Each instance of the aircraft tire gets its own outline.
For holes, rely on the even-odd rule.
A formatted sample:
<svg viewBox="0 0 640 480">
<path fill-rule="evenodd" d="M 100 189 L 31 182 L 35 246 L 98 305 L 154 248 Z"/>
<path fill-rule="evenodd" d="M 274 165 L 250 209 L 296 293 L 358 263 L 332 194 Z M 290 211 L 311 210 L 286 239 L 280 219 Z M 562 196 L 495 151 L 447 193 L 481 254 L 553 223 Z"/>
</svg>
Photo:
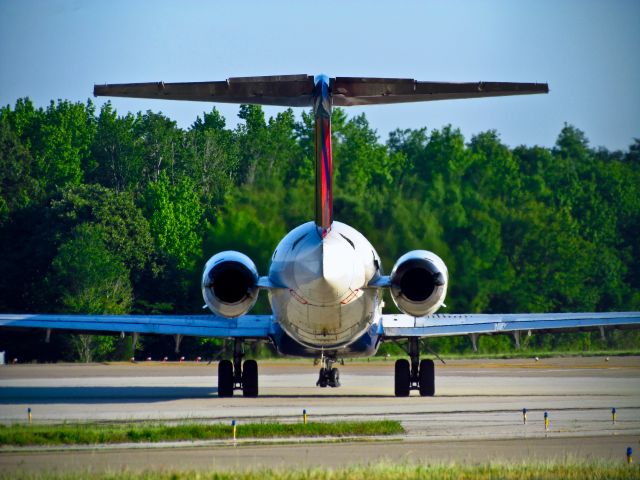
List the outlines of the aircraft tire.
<svg viewBox="0 0 640 480">
<path fill-rule="evenodd" d="M 434 396 L 435 392 L 435 371 L 434 364 L 433 360 L 428 359 L 424 359 L 420 361 L 419 368 L 419 391 L 421 396 Z"/>
<path fill-rule="evenodd" d="M 218 365 L 218 397 L 229 397 L 233 396 L 234 387 L 233 368 L 233 363 L 229 360 L 221 360 Z"/>
<path fill-rule="evenodd" d="M 394 378 L 395 388 L 395 396 L 400 397 L 405 397 L 409 396 L 410 390 L 410 368 L 409 361 L 405 359 L 400 359 L 395 362 L 395 374 Z"/>
<path fill-rule="evenodd" d="M 339 380 L 340 376 L 339 369 L 335 368 L 332 368 L 329 373 L 329 378 L 328 385 L 335 388 L 340 386 L 340 384 Z"/>
<path fill-rule="evenodd" d="M 256 360 L 246 360 L 243 365 L 242 380 L 243 392 L 243 396 L 248 397 L 258 397 L 258 366 Z"/>
<path fill-rule="evenodd" d="M 319 372 L 319 379 L 316 386 L 320 386 L 322 388 L 326 388 L 328 384 L 326 370 L 322 367 Z"/>
</svg>

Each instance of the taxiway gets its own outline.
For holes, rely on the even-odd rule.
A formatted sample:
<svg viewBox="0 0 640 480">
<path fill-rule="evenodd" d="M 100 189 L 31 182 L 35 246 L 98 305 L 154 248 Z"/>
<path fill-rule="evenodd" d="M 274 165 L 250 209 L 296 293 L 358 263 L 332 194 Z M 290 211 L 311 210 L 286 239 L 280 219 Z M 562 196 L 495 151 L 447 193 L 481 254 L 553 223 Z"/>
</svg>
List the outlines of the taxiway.
<svg viewBox="0 0 640 480">
<path fill-rule="evenodd" d="M 344 443 L 280 445 L 274 444 L 186 444 L 170 448 L 84 449 L 54 453 L 37 450 L 4 449 L 0 454 L 0 469 L 83 468 L 194 468 L 199 469 L 297 465 L 302 466 L 376 462 L 382 460 L 417 462 L 513 460 L 527 458 L 545 459 L 571 456 L 575 458 L 623 459 L 626 446 L 640 447 L 640 357 L 589 358 L 450 361 L 436 367 L 436 397 L 393 397 L 393 363 L 381 361 L 347 363 L 341 367 L 343 388 L 335 389 L 314 387 L 318 369 L 306 362 L 281 361 L 261 363 L 260 398 L 217 398 L 214 366 L 190 363 L 151 363 L 95 365 L 18 365 L 0 367 L 0 422 L 9 423 L 26 420 L 26 408 L 31 407 L 35 422 L 86 421 L 143 421 L 147 420 L 225 422 L 236 419 L 240 429 L 243 422 L 268 421 L 299 422 L 304 408 L 313 420 L 328 421 L 351 419 L 389 418 L 400 420 L 408 434 L 392 440 Z M 544 429 L 543 414 L 546 410 L 550 417 L 549 430 Z M 528 408 L 527 423 L 523 423 L 522 408 Z M 611 410 L 617 408 L 616 424 L 612 423 Z"/>
</svg>

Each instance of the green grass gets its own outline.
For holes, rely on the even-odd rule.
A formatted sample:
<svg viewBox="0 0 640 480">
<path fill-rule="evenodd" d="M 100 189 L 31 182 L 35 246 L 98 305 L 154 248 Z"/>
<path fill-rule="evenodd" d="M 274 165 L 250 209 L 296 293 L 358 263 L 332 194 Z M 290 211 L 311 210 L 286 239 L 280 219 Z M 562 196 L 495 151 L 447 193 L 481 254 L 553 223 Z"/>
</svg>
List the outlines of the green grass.
<svg viewBox="0 0 640 480">
<path fill-rule="evenodd" d="M 35 445 L 67 445 L 175 441 L 222 439 L 230 439 L 232 434 L 231 424 L 206 424 L 190 422 L 176 425 L 167 425 L 159 423 L 130 424 L 95 424 L 77 423 L 29 425 L 23 424 L 15 424 L 7 426 L 0 426 L 0 445 L 20 446 Z M 299 423 L 289 424 L 267 423 L 237 424 L 237 438 L 321 437 L 326 436 L 342 437 L 351 436 L 388 435 L 404 433 L 404 429 L 398 421 L 382 420 L 380 421 L 338 422 L 330 423 L 310 422 L 306 425 Z"/>
<path fill-rule="evenodd" d="M 452 353 L 439 353 L 445 361 L 450 360 L 474 360 L 511 359 L 558 358 L 585 357 L 615 357 L 640 356 L 640 349 L 628 349 L 626 350 L 597 350 L 591 351 L 571 350 L 538 351 L 532 350 L 520 350 L 511 352 L 495 353 L 484 352 Z M 344 359 L 345 364 L 392 363 L 398 359 L 408 359 L 408 354 L 398 354 L 392 353 L 389 357 L 380 352 L 372 357 L 357 357 Z M 310 358 L 280 357 L 252 357 L 265 364 L 297 364 L 302 363 L 306 365 L 310 364 Z M 431 353 L 423 351 L 422 356 L 426 358 L 432 358 L 437 361 Z M 107 364 L 118 363 L 131 363 L 129 362 L 106 362 Z M 207 368 L 207 362 L 199 364 Z"/>
<path fill-rule="evenodd" d="M 568 350 L 564 351 L 521 351 L 502 353 L 474 353 L 445 356 L 445 358 L 458 359 L 472 359 L 476 358 L 497 359 L 530 359 L 535 357 L 542 358 L 582 357 L 600 357 L 631 356 L 640 354 L 640 350 L 597 350 L 591 351 Z"/>
<path fill-rule="evenodd" d="M 381 464 L 376 466 L 339 468 L 334 470 L 325 468 L 297 469 L 260 469 L 244 471 L 217 471 L 205 472 L 183 471 L 150 471 L 138 473 L 129 472 L 109 473 L 43 473 L 31 474 L 19 472 L 0 475 L 0 479 L 31 480 L 78 480 L 82 479 L 97 480 L 189 480 L 193 479 L 204 480 L 325 480 L 451 480 L 455 479 L 482 480 L 504 479 L 508 480 L 559 479 L 575 480 L 582 479 L 637 479 L 640 475 L 640 468 L 636 465 L 628 465 L 623 462 L 618 463 L 594 462 L 548 462 L 540 463 L 466 465 L 455 464 L 443 465 L 411 465 Z"/>
<path fill-rule="evenodd" d="M 604 357 L 627 356 L 635 356 L 640 355 L 640 350 L 611 350 L 591 351 L 568 350 L 564 351 L 519 351 L 500 353 L 484 353 L 480 352 L 476 353 L 463 353 L 439 354 L 445 360 L 462 360 L 485 359 L 531 359 L 535 357 L 542 358 L 584 357 Z M 376 356 L 363 359 L 351 359 L 345 360 L 346 362 L 353 361 L 353 363 L 394 361 L 400 358 L 407 358 L 407 355 L 392 355 L 388 357 L 381 355 Z M 431 357 L 430 353 L 424 353 L 424 357 Z"/>
</svg>

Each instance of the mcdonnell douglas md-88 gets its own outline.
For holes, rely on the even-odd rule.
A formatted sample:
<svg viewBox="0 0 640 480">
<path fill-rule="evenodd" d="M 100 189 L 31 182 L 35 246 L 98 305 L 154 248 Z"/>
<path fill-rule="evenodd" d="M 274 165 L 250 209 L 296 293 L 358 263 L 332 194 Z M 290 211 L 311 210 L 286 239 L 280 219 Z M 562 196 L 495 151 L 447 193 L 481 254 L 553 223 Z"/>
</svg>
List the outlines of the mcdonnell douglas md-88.
<svg viewBox="0 0 640 480">
<path fill-rule="evenodd" d="M 176 349 L 184 335 L 225 338 L 234 340 L 233 359 L 220 361 L 218 365 L 218 396 L 232 396 L 235 389 L 250 397 L 258 396 L 258 368 L 255 360 L 243 360 L 244 342 L 268 339 L 281 354 L 319 359 L 321 367 L 317 383 L 319 387 L 339 387 L 339 371 L 333 366 L 339 358 L 374 355 L 383 340 L 406 340 L 408 357 L 395 362 L 395 396 L 408 396 L 411 390 L 418 390 L 423 397 L 435 394 L 434 363 L 429 359 L 420 359 L 419 339 L 425 337 L 469 334 L 475 350 L 478 334 L 509 332 L 519 347 L 520 332 L 637 327 L 640 323 L 640 312 L 604 313 L 489 314 L 436 314 L 444 304 L 449 279 L 446 265 L 437 254 L 424 250 L 411 251 L 398 258 L 389 275 L 384 275 L 379 255 L 368 240 L 354 228 L 333 219 L 331 124 L 332 107 L 362 106 L 421 101 L 548 93 L 547 84 L 490 82 L 468 83 L 421 82 L 410 79 L 365 78 L 289 75 L 279 76 L 232 78 L 225 81 L 180 83 L 147 83 L 95 85 L 94 95 L 301 107 L 312 107 L 315 120 L 315 220 L 298 226 L 285 236 L 274 251 L 268 275 L 260 276 L 253 261 L 238 251 L 217 252 L 204 266 L 201 285 L 204 300 L 213 315 L 76 315 L 0 314 L 0 326 L 26 328 L 56 329 L 88 332 L 133 333 L 134 341 L 138 334 L 165 334 L 175 336 Z M 249 315 L 261 289 L 269 291 L 272 315 Z M 402 314 L 383 314 L 382 289 L 390 289 L 391 297 Z"/>
</svg>

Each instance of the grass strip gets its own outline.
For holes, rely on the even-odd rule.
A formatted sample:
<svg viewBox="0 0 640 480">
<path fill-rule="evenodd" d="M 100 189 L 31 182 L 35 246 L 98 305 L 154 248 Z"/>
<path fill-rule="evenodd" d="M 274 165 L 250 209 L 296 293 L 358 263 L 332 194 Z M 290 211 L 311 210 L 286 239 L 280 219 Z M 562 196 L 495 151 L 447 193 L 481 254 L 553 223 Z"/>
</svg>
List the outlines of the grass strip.
<svg viewBox="0 0 640 480">
<path fill-rule="evenodd" d="M 230 439 L 232 435 L 231 424 L 207 424 L 190 422 L 176 425 L 168 425 L 160 423 L 126 424 L 98 424 L 76 423 L 30 425 L 24 424 L 15 424 L 7 426 L 0 426 L 0 445 L 5 446 L 66 445 L 123 443 L 134 442 L 151 442 L 193 440 Z M 352 436 L 388 435 L 405 433 L 399 421 L 387 420 L 374 421 L 338 422 L 331 423 L 317 422 L 284 424 L 280 423 L 237 423 L 237 438 L 323 437 L 328 436 L 341 437 Z"/>
<path fill-rule="evenodd" d="M 0 474 L 0 479 L 29 480 L 185 480 L 197 479 L 202 480 L 340 480 L 452 480 L 456 479 L 477 480 L 501 479 L 512 480 L 556 479 L 560 480 L 605 479 L 638 479 L 640 474 L 640 468 L 636 465 L 629 465 L 625 463 L 597 462 L 539 462 L 535 463 L 513 463 L 474 465 L 451 464 L 445 465 L 410 465 L 384 464 L 363 467 L 357 466 L 334 469 L 322 468 L 298 469 L 266 469 L 200 472 L 190 471 L 160 471 L 101 473 L 90 472 L 76 473 L 34 473 L 15 472 L 11 474 Z"/>
<path fill-rule="evenodd" d="M 520 350 L 513 352 L 508 352 L 488 353 L 484 352 L 470 353 L 443 353 L 439 354 L 446 360 L 472 360 L 495 359 L 532 359 L 536 357 L 540 359 L 546 358 L 603 357 L 616 357 L 635 356 L 640 355 L 640 350 L 599 350 L 589 351 L 575 350 L 553 351 Z M 403 358 L 407 358 L 406 355 L 390 355 L 388 358 L 383 355 L 378 355 L 365 358 L 345 359 L 345 362 L 360 363 L 383 362 L 387 361 L 390 362 Z"/>
</svg>

